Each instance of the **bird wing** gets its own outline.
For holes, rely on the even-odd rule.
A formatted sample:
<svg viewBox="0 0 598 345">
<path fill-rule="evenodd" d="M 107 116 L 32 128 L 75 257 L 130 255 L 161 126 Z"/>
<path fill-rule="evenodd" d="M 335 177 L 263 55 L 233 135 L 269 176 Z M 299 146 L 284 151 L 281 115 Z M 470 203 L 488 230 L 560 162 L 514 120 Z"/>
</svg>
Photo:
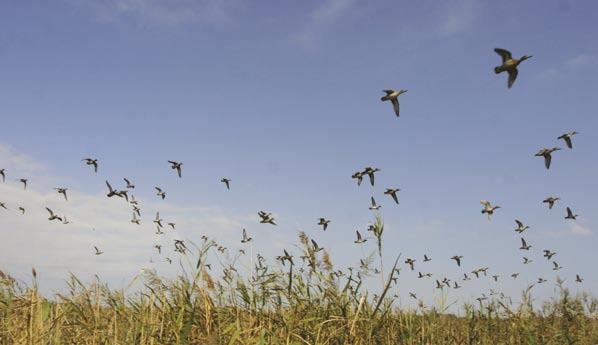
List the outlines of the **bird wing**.
<svg viewBox="0 0 598 345">
<path fill-rule="evenodd" d="M 508 88 L 511 88 L 514 83 L 516 79 L 518 74 L 518 70 L 515 68 L 516 69 L 512 69 L 508 70 L 509 77 L 508 80 Z"/>
<path fill-rule="evenodd" d="M 564 135 L 566 136 L 563 136 L 564 141 L 565 141 L 568 148 L 572 149 L 572 141 L 570 136 Z"/>
<path fill-rule="evenodd" d="M 371 203 L 372 207 L 376 207 L 376 205 L 377 207 L 376 202 L 373 196 L 371 198 Z"/>
<path fill-rule="evenodd" d="M 523 223 L 521 221 L 517 220 L 515 220 L 515 221 L 519 228 L 523 228 Z"/>
<path fill-rule="evenodd" d="M 54 216 L 54 214 L 52 210 L 47 207 L 46 206 L 46 210 L 51 214 L 49 215 Z"/>
<path fill-rule="evenodd" d="M 494 51 L 502 57 L 502 62 L 504 63 L 508 60 L 512 58 L 512 56 L 511 52 L 505 49 L 501 48 L 495 48 Z"/>
<path fill-rule="evenodd" d="M 162 192 L 161 188 L 157 187 L 154 188 L 158 191 L 157 192 L 161 193 Z"/>
<path fill-rule="evenodd" d="M 526 247 L 527 245 L 525 240 L 523 239 L 525 238 L 521 238 L 522 246 L 522 247 Z"/>
<path fill-rule="evenodd" d="M 401 116 L 400 115 L 400 107 L 399 102 L 397 98 L 392 98 L 391 101 L 393 105 L 394 111 L 397 117 Z"/>
<path fill-rule="evenodd" d="M 107 180 L 105 182 L 107 186 L 108 187 L 110 192 L 114 191 L 113 190 L 111 186 Z"/>
<path fill-rule="evenodd" d="M 544 156 L 545 160 L 545 165 L 546 169 L 549 169 L 551 164 L 551 156 L 552 155 L 548 154 Z"/>
</svg>

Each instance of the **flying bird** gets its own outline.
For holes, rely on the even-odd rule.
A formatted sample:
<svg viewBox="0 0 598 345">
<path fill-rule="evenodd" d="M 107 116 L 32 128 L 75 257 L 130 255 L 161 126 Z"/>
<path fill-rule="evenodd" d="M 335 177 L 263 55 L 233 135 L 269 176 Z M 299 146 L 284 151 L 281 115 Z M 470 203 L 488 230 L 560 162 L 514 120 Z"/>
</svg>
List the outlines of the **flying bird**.
<svg viewBox="0 0 598 345">
<path fill-rule="evenodd" d="M 557 271 L 563 268 L 563 267 L 559 265 L 556 261 L 553 261 L 553 267 L 554 265 L 553 270 L 556 271 Z"/>
<path fill-rule="evenodd" d="M 364 175 L 368 175 L 371 185 L 374 186 L 375 180 L 375 173 L 381 170 L 378 168 L 373 168 L 368 166 L 368 167 L 365 168 L 363 172 Z"/>
<path fill-rule="evenodd" d="M 431 261 L 431 257 L 430 259 L 425 253 L 424 256 L 424 260 L 422 261 L 427 262 Z"/>
<path fill-rule="evenodd" d="M 573 213 L 573 211 L 568 207 L 566 208 L 567 214 L 568 215 L 564 218 L 566 219 L 577 220 L 575 219 L 579 216 L 578 215 Z"/>
<path fill-rule="evenodd" d="M 416 260 L 409 258 L 407 258 L 404 263 L 409 265 L 412 271 L 414 270 L 414 264 L 416 261 Z"/>
<path fill-rule="evenodd" d="M 518 59 L 514 59 L 510 51 L 500 48 L 495 48 L 494 51 L 501 56 L 502 60 L 502 64 L 494 69 L 495 73 L 498 74 L 506 71 L 509 75 L 508 80 L 508 88 L 512 87 L 516 79 L 518 74 L 518 70 L 517 68 L 520 63 L 526 60 L 531 58 L 533 56 L 525 55 Z"/>
<path fill-rule="evenodd" d="M 456 256 L 451 257 L 451 259 L 456 261 L 457 264 L 460 268 L 461 260 L 464 257 L 462 256 L 454 255 Z"/>
<path fill-rule="evenodd" d="M 319 225 L 321 225 L 323 227 L 323 231 L 326 231 L 327 227 L 330 222 L 331 221 L 324 218 L 319 218 L 318 226 Z"/>
<path fill-rule="evenodd" d="M 22 183 L 23 183 L 24 190 L 28 189 L 27 188 L 27 184 L 28 180 L 29 179 L 21 178 L 18 180 Z"/>
<path fill-rule="evenodd" d="M 264 211 L 259 211 L 257 215 L 261 218 L 260 223 L 266 224 L 266 223 L 274 225 L 278 225 L 275 222 L 275 220 L 271 213 L 267 213 Z"/>
<path fill-rule="evenodd" d="M 371 210 L 379 210 L 381 207 L 381 205 L 377 205 L 375 200 L 373 196 L 371 198 L 371 206 L 368 208 Z"/>
<path fill-rule="evenodd" d="M 391 196 L 393 200 L 394 200 L 396 204 L 399 204 L 398 198 L 396 193 L 401 190 L 399 189 L 391 188 L 387 188 L 384 194 L 387 195 Z"/>
<path fill-rule="evenodd" d="M 18 208 L 19 212 L 20 210 L 22 214 L 25 214 L 26 211 L 24 207 L 20 206 Z"/>
<path fill-rule="evenodd" d="M 101 251 L 97 248 L 99 247 L 94 246 L 95 251 L 95 255 L 99 255 L 103 254 L 103 251 Z"/>
<path fill-rule="evenodd" d="M 165 199 L 166 195 L 166 191 L 165 193 L 161 188 L 156 186 L 155 188 L 156 192 L 156 195 L 162 198 L 163 199 Z"/>
<path fill-rule="evenodd" d="M 248 237 L 247 233 L 245 228 L 243 228 L 242 233 L 243 239 L 242 237 L 241 243 L 247 243 L 251 241 L 253 239 L 250 237 Z"/>
<path fill-rule="evenodd" d="M 534 261 L 526 257 L 523 257 L 524 262 L 522 263 L 527 264 L 528 264 L 533 262 Z"/>
<path fill-rule="evenodd" d="M 109 192 L 107 193 L 107 197 L 109 197 L 109 198 L 114 196 L 118 196 L 118 194 L 119 192 L 113 189 L 108 181 L 106 180 L 105 182 L 108 188 Z"/>
<path fill-rule="evenodd" d="M 579 283 L 582 283 L 583 279 L 578 275 L 580 274 L 576 274 L 576 278 L 575 281 Z"/>
<path fill-rule="evenodd" d="M 96 174 L 98 170 L 98 159 L 89 158 L 85 158 L 81 160 L 86 162 L 86 165 L 90 165 L 94 167 L 94 170 Z"/>
<path fill-rule="evenodd" d="M 558 197 L 549 197 L 545 199 L 544 198 L 543 203 L 548 203 L 549 210 L 550 208 L 551 210 L 556 202 L 557 201 L 561 199 Z"/>
<path fill-rule="evenodd" d="M 481 212 L 483 214 L 487 214 L 488 218 L 488 220 L 491 220 L 491 216 L 493 215 L 494 211 L 502 207 L 498 206 L 492 206 L 490 202 L 486 200 L 481 200 L 480 202 L 484 207 Z"/>
<path fill-rule="evenodd" d="M 59 194 L 63 194 L 64 197 L 66 201 L 68 201 L 67 192 L 68 189 L 66 188 L 62 188 L 58 187 L 60 188 L 55 188 L 55 189 Z"/>
<path fill-rule="evenodd" d="M 162 228 L 163 226 L 162 221 L 163 221 L 160 217 L 159 212 L 157 212 L 156 215 L 155 219 L 153 221 L 157 226 L 158 228 Z"/>
<path fill-rule="evenodd" d="M 556 252 L 552 252 L 551 250 L 543 250 L 544 253 L 543 256 L 548 259 L 546 260 L 551 260 L 551 259 L 555 254 L 556 256 Z"/>
<path fill-rule="evenodd" d="M 383 90 L 383 91 L 386 95 L 380 98 L 382 102 L 388 101 L 391 101 L 396 116 L 399 117 L 400 115 L 400 105 L 398 99 L 398 97 L 402 94 L 407 92 L 407 90 L 402 89 L 398 91 L 393 90 L 391 89 Z"/>
<path fill-rule="evenodd" d="M 133 223 L 139 225 L 140 225 L 140 220 L 137 216 L 136 212 L 133 212 L 132 215 L 131 223 Z"/>
<path fill-rule="evenodd" d="M 367 241 L 367 239 L 363 238 L 362 237 L 362 236 L 358 230 L 356 230 L 356 234 L 357 238 L 354 242 L 354 243 L 359 244 L 363 243 Z"/>
<path fill-rule="evenodd" d="M 5 169 L 3 168 L 4 169 L 0 169 L 0 176 L 2 176 L 2 181 L 5 182 L 6 177 L 5 173 Z"/>
<path fill-rule="evenodd" d="M 229 189 L 230 191 L 230 184 L 231 180 L 227 178 L 221 178 L 221 180 L 220 181 L 225 184 L 225 185 L 228 191 Z"/>
<path fill-rule="evenodd" d="M 562 150 L 558 147 L 555 147 L 551 148 L 544 148 L 538 151 L 535 155 L 537 157 L 544 157 L 544 160 L 546 169 L 549 169 L 551 164 L 552 157 L 552 153 L 557 152 L 555 151 Z"/>
<path fill-rule="evenodd" d="M 168 163 L 170 163 L 172 169 L 177 171 L 177 174 L 180 179 L 181 177 L 182 171 L 182 167 L 183 163 L 182 162 L 178 162 L 169 160 Z"/>
<path fill-rule="evenodd" d="M 357 185 L 359 186 L 363 180 L 364 173 L 359 171 L 350 176 L 352 177 L 352 178 L 357 180 Z"/>
<path fill-rule="evenodd" d="M 313 239 L 311 239 L 311 242 L 314 248 L 314 252 L 318 252 L 324 249 L 325 248 L 319 247 L 319 246 L 315 240 Z"/>
<path fill-rule="evenodd" d="M 49 213 L 50 215 L 48 219 L 49 221 L 56 220 L 62 221 L 63 219 L 55 214 L 50 208 L 46 207 L 46 209 Z"/>
<path fill-rule="evenodd" d="M 125 178 L 123 178 L 126 184 L 126 188 L 129 189 L 134 189 L 135 187 L 135 185 L 131 183 L 131 181 L 129 179 Z"/>
<path fill-rule="evenodd" d="M 525 250 L 529 250 L 532 246 L 527 244 L 524 238 L 521 238 L 521 242 L 522 244 L 520 248 L 518 249 Z"/>
<path fill-rule="evenodd" d="M 8 209 L 5 204 L 4 202 L 0 202 L 0 207 L 4 208 L 4 209 L 8 210 Z"/>
<path fill-rule="evenodd" d="M 520 221 L 516 219 L 515 221 L 517 225 L 517 228 L 514 230 L 519 233 L 523 233 L 525 230 L 529 229 L 529 226 L 525 225 Z"/>
<path fill-rule="evenodd" d="M 572 137 L 577 134 L 579 134 L 578 132 L 574 131 L 572 132 L 566 133 L 558 137 L 558 139 L 561 139 L 565 141 L 566 145 L 569 149 L 571 149 L 573 148 L 572 141 Z"/>
</svg>

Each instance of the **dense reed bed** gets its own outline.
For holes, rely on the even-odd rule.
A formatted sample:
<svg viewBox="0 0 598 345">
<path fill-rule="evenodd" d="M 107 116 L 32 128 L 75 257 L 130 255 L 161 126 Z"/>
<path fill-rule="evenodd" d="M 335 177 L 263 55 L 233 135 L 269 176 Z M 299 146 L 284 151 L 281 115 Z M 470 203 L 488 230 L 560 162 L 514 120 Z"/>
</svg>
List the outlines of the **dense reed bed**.
<svg viewBox="0 0 598 345">
<path fill-rule="evenodd" d="M 299 237 L 301 257 L 278 257 L 285 264 L 268 263 L 259 254 L 249 274 L 239 274 L 233 260 L 226 264 L 221 272 L 217 269 L 210 270 L 205 262 L 207 254 L 216 251 L 214 242 L 207 241 L 192 254 L 188 249 L 182 256 L 188 267 L 175 279 L 161 278 L 155 271 L 146 270 L 134 279 L 130 287 L 124 290 L 113 290 L 98 280 L 86 285 L 73 275 L 68 280 L 68 292 L 47 298 L 39 295 L 35 269 L 32 283 L 26 286 L 0 271 L 0 345 L 28 344 L 32 345 L 51 344 L 583 344 L 598 345 L 598 301 L 587 295 L 571 296 L 568 290 L 561 286 L 560 295 L 534 308 L 530 289 L 522 293 L 522 302 L 515 304 L 503 295 L 463 305 L 459 315 L 449 314 L 442 306 L 427 306 L 421 303 L 417 309 L 399 309 L 388 291 L 401 281 L 395 270 L 380 273 L 383 279 L 381 291 L 366 291 L 355 271 L 341 272 L 335 269 L 326 250 L 316 250 L 306 235 L 301 233 Z M 377 223 L 378 253 L 382 259 L 382 225 Z"/>
</svg>

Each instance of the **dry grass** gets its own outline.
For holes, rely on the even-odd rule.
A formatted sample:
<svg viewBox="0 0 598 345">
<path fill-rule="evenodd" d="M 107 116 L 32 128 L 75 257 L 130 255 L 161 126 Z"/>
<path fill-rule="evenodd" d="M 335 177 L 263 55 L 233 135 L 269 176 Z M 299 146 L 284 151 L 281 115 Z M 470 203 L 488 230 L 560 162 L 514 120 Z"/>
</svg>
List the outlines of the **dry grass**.
<svg viewBox="0 0 598 345">
<path fill-rule="evenodd" d="M 0 272 L 0 345 L 29 344 L 322 344 L 598 344 L 598 301 L 586 295 L 571 297 L 564 287 L 559 295 L 539 308 L 532 308 L 530 290 L 523 292 L 523 303 L 514 307 L 505 297 L 463 306 L 464 314 L 459 316 L 444 313 L 436 308 L 422 305 L 418 310 L 406 311 L 394 307 L 392 298 L 380 292 L 383 299 L 376 299 L 364 289 L 355 274 L 339 276 L 326 251 L 315 252 L 306 234 L 299 234 L 302 258 L 294 257 L 294 265 L 287 261 L 284 266 L 270 264 L 258 259 L 250 274 L 239 275 L 234 266 L 225 267 L 222 277 L 211 276 L 204 263 L 207 253 L 213 250 L 214 244 L 208 241 L 197 251 L 198 261 L 175 280 L 162 279 L 154 271 L 146 271 L 135 279 L 144 286 L 136 292 L 127 293 L 123 290 L 112 290 L 98 280 L 86 286 L 73 275 L 68 281 L 69 293 L 48 299 L 39 295 L 34 271 L 34 283 L 29 287 L 23 287 L 7 274 Z M 383 278 L 384 288 L 394 284 L 394 269 Z M 382 231 L 378 228 L 378 254 L 382 258 Z"/>
</svg>

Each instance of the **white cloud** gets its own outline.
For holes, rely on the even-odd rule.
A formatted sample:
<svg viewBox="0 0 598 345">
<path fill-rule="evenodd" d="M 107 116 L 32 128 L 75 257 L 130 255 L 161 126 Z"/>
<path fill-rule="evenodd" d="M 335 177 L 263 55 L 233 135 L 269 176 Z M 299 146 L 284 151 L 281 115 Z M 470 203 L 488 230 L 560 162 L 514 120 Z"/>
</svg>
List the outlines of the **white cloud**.
<svg viewBox="0 0 598 345">
<path fill-rule="evenodd" d="M 565 64 L 569 69 L 573 69 L 575 70 L 583 68 L 589 65 L 595 64 L 598 60 L 596 56 L 588 54 L 581 54 L 579 55 L 574 57 L 568 60 Z"/>
<path fill-rule="evenodd" d="M 471 0 L 461 0 L 452 2 L 443 9 L 440 23 L 436 29 L 437 33 L 443 36 L 451 36 L 471 29 L 477 17 L 477 6 L 475 1 Z"/>
<path fill-rule="evenodd" d="M 577 222 L 576 222 L 569 224 L 568 232 L 569 234 L 586 236 L 589 235 L 593 234 L 593 233 L 589 228 L 582 225 Z"/>
<path fill-rule="evenodd" d="M 326 0 L 321 2 L 319 6 L 314 9 L 311 14 L 308 22 L 301 31 L 293 36 L 294 39 L 305 47 L 314 47 L 318 37 L 322 31 L 337 21 L 352 8 L 354 7 L 358 0 Z"/>
<path fill-rule="evenodd" d="M 553 79 L 558 77 L 563 74 L 578 72 L 598 65 L 598 56 L 590 54 L 585 53 L 569 58 L 569 59 L 541 72 L 538 74 L 538 78 L 543 79 Z"/>
<path fill-rule="evenodd" d="M 171 0 L 167 1 L 159 0 L 88 0 L 75 2 L 70 0 L 74 4 L 87 6 L 92 9 L 99 20 L 105 21 L 124 20 L 133 18 L 142 22 L 146 22 L 169 25 L 175 25 L 189 23 L 217 23 L 230 20 L 230 10 L 238 5 L 238 1 L 208 0 Z"/>
</svg>

